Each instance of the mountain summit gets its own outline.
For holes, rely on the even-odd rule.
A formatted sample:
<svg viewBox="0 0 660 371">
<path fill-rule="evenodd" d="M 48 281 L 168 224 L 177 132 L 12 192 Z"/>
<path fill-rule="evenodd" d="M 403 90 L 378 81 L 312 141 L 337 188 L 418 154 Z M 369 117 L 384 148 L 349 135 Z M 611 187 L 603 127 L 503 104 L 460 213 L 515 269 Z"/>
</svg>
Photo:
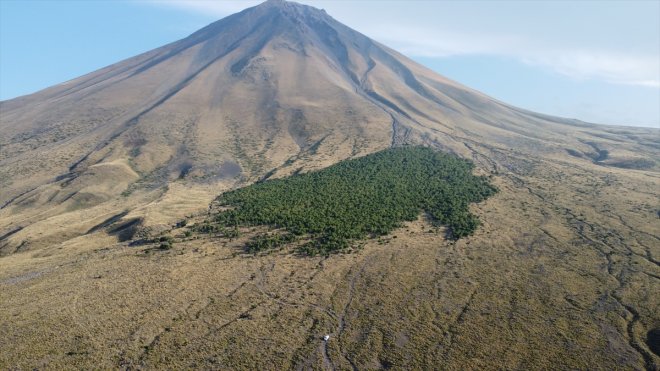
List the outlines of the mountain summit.
<svg viewBox="0 0 660 371">
<path fill-rule="evenodd" d="M 6 140 L 0 151 L 0 158 L 12 158 L 5 168 L 5 189 L 0 202 L 5 203 L 20 194 L 34 191 L 35 186 L 77 178 L 92 166 L 115 161 L 131 161 L 131 169 L 144 176 L 165 181 L 180 178 L 233 178 L 238 168 L 245 179 L 257 179 L 272 169 L 285 167 L 292 171 L 307 164 L 294 160 L 310 150 L 330 155 L 332 161 L 370 152 L 387 146 L 413 142 L 434 142 L 449 150 L 466 152 L 460 137 L 478 135 L 491 140 L 511 141 L 510 133 L 521 139 L 519 144 L 540 148 L 535 142 L 548 124 L 548 119 L 509 107 L 481 94 L 441 77 L 392 50 L 337 22 L 322 10 L 286 1 L 269 1 L 213 23 L 184 39 L 37 93 L 2 103 L 2 131 Z M 25 139 L 35 140 L 39 133 L 40 155 L 24 153 Z M 72 192 L 64 191 L 61 196 L 66 199 Z M 39 166 L 47 159 L 49 167 Z M 529 124 L 519 125 L 521 118 Z"/>
<path fill-rule="evenodd" d="M 0 103 L 0 368 L 304 369 L 308 368 L 497 369 L 657 369 L 658 310 L 658 285 L 660 253 L 657 230 L 660 152 L 659 130 L 602 126 L 535 113 L 508 105 L 441 76 L 328 16 L 323 10 L 282 0 L 271 0 L 211 24 L 188 37 L 39 92 Z M 390 236 L 368 242 L 355 254 L 305 259 L 283 254 L 244 257 L 240 240 L 197 238 L 181 227 L 206 217 L 214 199 L 222 192 L 264 180 L 325 168 L 337 162 L 408 144 L 426 146 L 474 161 L 476 175 L 489 177 L 501 192 L 469 210 L 482 222 L 473 236 L 457 241 L 446 240 L 422 219 L 405 225 Z M 162 238 L 164 249 L 137 244 L 138 239 Z"/>
<path fill-rule="evenodd" d="M 621 148 L 584 133 L 599 129 L 594 125 L 537 114 L 509 106 L 443 77 L 333 19 L 324 10 L 283 0 L 271 0 L 213 23 L 183 39 L 34 94 L 0 103 L 0 187 L 0 209 L 15 209 L 43 217 L 73 210 L 83 210 L 117 202 L 127 195 L 138 195 L 182 183 L 197 184 L 214 194 L 237 185 L 327 166 L 343 159 L 364 155 L 390 146 L 424 144 L 476 160 L 487 171 L 502 170 L 487 152 L 515 150 L 536 155 L 574 158 L 614 165 L 654 168 L 647 149 L 638 142 Z"/>
</svg>

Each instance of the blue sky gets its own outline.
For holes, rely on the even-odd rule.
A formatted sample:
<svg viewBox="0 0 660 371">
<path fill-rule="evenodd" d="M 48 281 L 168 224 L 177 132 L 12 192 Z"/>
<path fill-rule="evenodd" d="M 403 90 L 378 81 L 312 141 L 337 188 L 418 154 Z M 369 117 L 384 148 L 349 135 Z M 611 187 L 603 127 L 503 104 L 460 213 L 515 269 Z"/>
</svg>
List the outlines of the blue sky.
<svg viewBox="0 0 660 371">
<path fill-rule="evenodd" d="M 336 19 L 397 50 L 440 73 L 501 100 L 531 110 L 598 123 L 660 127 L 660 1 L 379 1 L 371 0 L 345 1 L 301 0 L 300 2 L 326 9 Z M 70 1 L 0 0 L 0 99 L 4 100 L 34 92 L 184 37 L 211 22 L 249 6 L 256 5 L 260 1 L 156 0 Z"/>
</svg>

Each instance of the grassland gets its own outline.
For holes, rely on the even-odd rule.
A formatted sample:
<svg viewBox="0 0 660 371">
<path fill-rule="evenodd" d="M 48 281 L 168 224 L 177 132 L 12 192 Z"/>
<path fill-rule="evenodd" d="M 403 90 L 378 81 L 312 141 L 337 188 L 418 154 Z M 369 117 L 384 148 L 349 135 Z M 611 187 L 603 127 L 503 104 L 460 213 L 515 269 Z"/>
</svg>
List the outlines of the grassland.
<svg viewBox="0 0 660 371">
<path fill-rule="evenodd" d="M 304 369 L 397 368 L 498 369 L 502 368 L 653 369 L 658 359 L 647 342 L 648 334 L 658 327 L 658 237 L 654 227 L 657 223 L 657 173 L 606 167 L 583 161 L 561 162 L 474 145 L 475 159 L 492 161 L 492 167 L 483 164 L 476 172 L 497 172 L 492 181 L 501 192 L 469 209 L 481 220 L 481 226 L 470 236 L 454 241 L 432 231 L 431 221 L 422 217 L 393 231 L 389 237 L 366 241 L 358 253 L 303 258 L 286 248 L 267 255 L 244 254 L 245 244 L 265 230 L 261 227 L 240 227 L 240 235 L 229 238 L 184 233 L 216 213 L 203 210 L 204 197 L 197 200 L 201 206 L 185 227 L 173 227 L 181 218 L 172 213 L 170 226 L 146 229 L 153 237 L 172 236 L 173 247 L 162 251 L 157 244 L 131 245 L 105 233 L 104 229 L 43 248 L 16 253 L 0 259 L 0 365 L 4 368 L 109 368 Z M 193 189 L 173 186 L 156 210 L 180 209 L 189 204 Z M 213 200 L 214 189 L 208 190 L 206 202 Z M 326 344 L 322 338 L 326 333 L 332 336 Z"/>
<path fill-rule="evenodd" d="M 312 17 L 290 23 L 276 7 L 287 3 L 270 1 L 264 8 L 243 12 L 188 38 L 43 91 L 0 104 L 0 369 L 329 369 L 372 369 L 525 370 L 529 369 L 652 370 L 660 369 L 657 341 L 660 324 L 660 130 L 601 126 L 534 113 L 507 105 L 447 79 L 330 19 L 323 11 L 302 11 Z M 406 207 L 386 229 L 387 235 L 361 241 L 358 252 L 311 256 L 294 253 L 305 238 L 286 244 L 290 231 L 246 222 L 209 235 L 192 231 L 231 206 L 214 201 L 219 194 L 262 181 L 307 174 L 346 160 L 407 144 L 424 145 L 474 162 L 469 178 L 486 177 L 499 191 L 481 202 L 461 202 L 481 225 L 460 239 L 446 238 L 453 221 L 428 216 L 434 205 L 415 204 L 415 219 Z M 273 243 L 281 246 L 267 254 L 246 253 L 246 247 Z M 271 185 L 266 182 L 232 194 L 238 197 Z M 249 61 L 238 74 L 229 73 L 237 60 Z M 337 26 L 333 31 L 319 27 L 319 18 Z M 410 179 L 397 179 L 397 184 L 410 186 Z M 346 220 L 360 228 L 364 220 Z M 424 183 L 411 185 L 426 192 Z"/>
</svg>

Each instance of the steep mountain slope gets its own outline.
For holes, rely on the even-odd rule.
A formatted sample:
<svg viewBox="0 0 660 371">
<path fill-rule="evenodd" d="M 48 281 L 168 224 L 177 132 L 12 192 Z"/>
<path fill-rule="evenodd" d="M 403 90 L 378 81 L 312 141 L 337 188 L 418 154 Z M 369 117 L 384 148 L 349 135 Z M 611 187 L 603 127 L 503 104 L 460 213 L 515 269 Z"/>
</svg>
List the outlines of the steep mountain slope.
<svg viewBox="0 0 660 371">
<path fill-rule="evenodd" d="M 163 366 L 176 361 L 180 367 L 404 367 L 500 367 L 655 368 L 660 364 L 646 335 L 659 328 L 660 238 L 658 234 L 660 138 L 659 130 L 601 126 L 547 116 L 515 108 L 442 77 L 329 17 L 323 10 L 288 2 L 272 0 L 214 23 L 184 39 L 34 94 L 0 103 L 0 335 L 0 366 L 75 365 L 97 368 L 96 358 L 106 367 Z M 175 253 L 138 256 L 126 240 L 135 232 L 165 230 L 185 216 L 202 212 L 219 192 L 258 180 L 313 169 L 400 144 L 424 144 L 474 160 L 480 174 L 491 174 L 502 193 L 475 209 L 485 224 L 474 237 L 454 243 L 424 232 L 424 220 L 412 224 L 386 247 L 371 242 L 358 254 L 321 259 L 300 259 L 277 255 L 249 259 L 235 255 L 238 241 L 220 247 L 213 241 L 191 241 Z M 316 336 L 331 332 L 337 341 L 323 345 Z M 57 332 L 57 342 L 41 341 Z"/>
<path fill-rule="evenodd" d="M 616 160 L 656 168 L 646 147 L 628 148 L 592 143 L 593 137 L 579 134 L 592 126 L 543 117 L 512 108 L 436 75 L 395 52 L 338 23 L 322 11 L 293 3 L 271 1 L 216 22 L 180 41 L 35 94 L 2 103 L 0 162 L 3 192 L 0 201 L 3 209 L 28 209 L 27 214 L 39 214 L 38 219 L 74 209 L 89 208 L 108 201 L 129 190 L 161 187 L 176 179 L 231 184 L 237 176 L 247 181 L 274 174 L 327 164 L 389 146 L 409 142 L 424 142 L 465 155 L 471 153 L 464 143 L 467 139 L 550 156 L 565 156 L 567 149 L 580 156 L 598 156 L 603 146 Z M 312 152 L 321 164 L 311 166 L 304 155 Z"/>
</svg>

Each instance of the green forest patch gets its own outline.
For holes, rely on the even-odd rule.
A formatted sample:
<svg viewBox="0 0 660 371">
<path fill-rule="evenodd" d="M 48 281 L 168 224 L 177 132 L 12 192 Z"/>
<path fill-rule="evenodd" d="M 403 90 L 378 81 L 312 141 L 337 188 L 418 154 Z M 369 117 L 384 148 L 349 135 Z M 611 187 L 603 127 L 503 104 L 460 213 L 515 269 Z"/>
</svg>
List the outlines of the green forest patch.
<svg viewBox="0 0 660 371">
<path fill-rule="evenodd" d="M 259 183 L 225 193 L 217 198 L 220 205 L 227 207 L 199 227 L 199 231 L 237 231 L 238 227 L 265 226 L 285 231 L 259 234 L 247 243 L 246 252 L 257 252 L 277 247 L 299 239 L 306 241 L 301 248 L 302 252 L 312 255 L 333 253 L 348 248 L 357 240 L 385 235 L 401 226 L 402 222 L 416 220 L 421 212 L 426 212 L 436 225 L 446 225 L 449 229 L 449 238 L 457 239 L 472 234 L 480 223 L 469 210 L 470 203 L 483 201 L 496 192 L 496 188 L 488 183 L 488 178 L 472 175 L 474 166 L 470 161 L 424 147 L 408 146 L 388 149 L 360 158 L 343 161 L 322 170 Z"/>
</svg>

